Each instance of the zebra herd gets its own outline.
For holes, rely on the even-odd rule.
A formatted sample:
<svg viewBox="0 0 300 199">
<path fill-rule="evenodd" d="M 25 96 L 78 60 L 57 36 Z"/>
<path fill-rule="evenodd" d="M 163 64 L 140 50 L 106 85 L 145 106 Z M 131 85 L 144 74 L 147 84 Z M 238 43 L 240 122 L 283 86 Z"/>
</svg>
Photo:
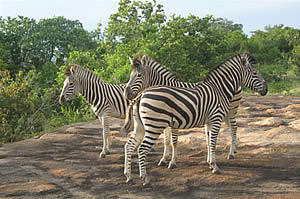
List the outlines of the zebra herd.
<svg viewBox="0 0 300 199">
<path fill-rule="evenodd" d="M 231 144 L 228 159 L 234 158 L 236 150 L 236 136 L 237 126 L 235 117 L 242 97 L 242 86 L 247 87 L 263 96 L 267 94 L 268 89 L 265 81 L 262 76 L 253 65 L 257 61 L 248 53 L 239 53 L 228 58 L 209 73 L 205 80 L 197 83 L 185 83 L 177 79 L 175 75 L 149 56 L 145 55 L 136 56 L 131 62 L 132 70 L 128 83 L 119 85 L 109 84 L 104 83 L 97 75 L 77 65 L 72 65 L 67 68 L 65 82 L 59 100 L 62 105 L 70 101 L 79 93 L 90 103 L 93 110 L 102 123 L 103 127 L 103 147 L 100 158 L 108 154 L 111 141 L 109 134 L 109 116 L 127 119 L 121 130 L 124 135 L 133 130 L 132 134 L 125 146 L 124 174 L 128 183 L 131 179 L 131 156 L 138 146 L 138 156 L 140 176 L 146 186 L 150 181 L 147 175 L 145 162 L 148 154 L 160 136 L 164 131 L 164 153 L 158 165 L 166 164 L 170 146 L 172 150 L 172 157 L 168 167 L 173 169 L 176 165 L 177 143 L 178 129 L 184 129 L 205 126 L 205 131 L 207 146 L 207 162 L 213 173 L 221 173 L 216 163 L 215 152 L 218 134 L 223 120 L 231 127 Z"/>
</svg>

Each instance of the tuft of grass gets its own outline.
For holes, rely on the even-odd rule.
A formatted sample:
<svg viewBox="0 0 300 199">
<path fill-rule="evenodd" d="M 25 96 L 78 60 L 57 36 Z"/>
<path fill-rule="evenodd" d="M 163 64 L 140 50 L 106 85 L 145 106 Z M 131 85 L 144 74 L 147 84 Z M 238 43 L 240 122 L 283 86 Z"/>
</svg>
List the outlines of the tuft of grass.
<svg viewBox="0 0 300 199">
<path fill-rule="evenodd" d="M 90 108 L 86 109 L 83 111 L 81 111 L 73 106 L 67 106 L 65 107 L 63 106 L 62 105 L 60 114 L 53 115 L 50 119 L 48 125 L 44 127 L 44 131 L 40 133 L 42 134 L 53 131 L 55 129 L 65 125 L 82 122 L 86 122 L 90 121 L 95 120 L 96 117 L 94 113 Z"/>
<path fill-rule="evenodd" d="M 290 79 L 286 80 L 282 80 L 274 82 L 271 82 L 268 84 L 269 88 L 269 93 L 271 94 L 288 95 L 296 96 L 300 96 L 300 79 Z"/>
</svg>

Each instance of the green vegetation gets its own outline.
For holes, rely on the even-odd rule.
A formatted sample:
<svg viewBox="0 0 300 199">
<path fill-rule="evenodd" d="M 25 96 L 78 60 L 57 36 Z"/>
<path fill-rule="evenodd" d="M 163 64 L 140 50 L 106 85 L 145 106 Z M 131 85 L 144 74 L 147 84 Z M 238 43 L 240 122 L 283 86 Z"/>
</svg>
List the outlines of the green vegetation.
<svg viewBox="0 0 300 199">
<path fill-rule="evenodd" d="M 63 17 L 55 17 L 38 21 L 22 16 L 15 18 L 0 18 L 0 113 L 1 117 L 0 136 L 0 143 L 11 142 L 33 136 L 65 124 L 81 121 L 85 121 L 95 118 L 89 107 L 81 97 L 76 98 L 68 107 L 63 107 L 58 104 L 58 99 L 64 78 L 64 71 L 67 65 L 74 63 L 79 64 L 98 73 L 106 82 L 121 83 L 128 81 L 130 70 L 129 57 L 144 53 L 148 54 L 176 73 L 184 81 L 196 82 L 201 80 L 213 66 L 220 63 L 227 57 L 238 52 L 247 51 L 254 55 L 258 61 L 257 68 L 261 71 L 268 83 L 271 94 L 295 95 L 300 97 L 300 30 L 282 25 L 267 26 L 264 31 L 258 30 L 253 32 L 249 38 L 242 30 L 243 26 L 226 19 L 209 16 L 201 18 L 192 14 L 187 17 L 176 16 L 166 17 L 162 5 L 157 4 L 155 0 L 146 2 L 142 1 L 120 0 L 118 11 L 110 16 L 107 27 L 103 28 L 101 24 L 94 30 L 90 32 L 84 29 L 80 21 L 76 20 L 69 20 Z"/>
</svg>

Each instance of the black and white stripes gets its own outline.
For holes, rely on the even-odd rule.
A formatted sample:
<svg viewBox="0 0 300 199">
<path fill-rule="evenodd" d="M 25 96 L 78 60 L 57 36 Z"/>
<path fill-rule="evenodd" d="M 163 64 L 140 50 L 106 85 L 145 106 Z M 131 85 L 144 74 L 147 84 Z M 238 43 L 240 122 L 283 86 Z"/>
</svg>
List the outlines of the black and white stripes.
<svg viewBox="0 0 300 199">
<path fill-rule="evenodd" d="M 148 89 L 144 91 L 139 102 L 139 109 L 136 124 L 143 126 L 138 128 L 144 136 L 140 139 L 136 140 L 137 144 L 141 143 L 138 151 L 140 170 L 140 175 L 146 185 L 149 181 L 146 173 L 145 160 L 148 153 L 158 138 L 165 128 L 170 127 L 176 129 L 181 129 L 205 126 L 208 150 L 207 160 L 213 173 L 219 173 L 220 171 L 216 163 L 215 154 L 216 143 L 219 130 L 222 122 L 229 113 L 230 105 L 234 95 L 239 90 L 241 86 L 245 86 L 263 95 L 267 94 L 267 84 L 257 70 L 251 65 L 255 63 L 255 59 L 249 54 L 245 53 L 241 53 L 227 59 L 224 63 L 220 65 L 210 73 L 204 81 L 199 83 L 193 88 L 184 88 L 161 86 Z"/>
<path fill-rule="evenodd" d="M 82 68 L 81 66 L 77 65 L 72 65 L 67 68 L 66 73 L 66 78 L 64 84 L 59 100 L 60 104 L 65 104 L 70 101 L 79 93 L 88 101 L 96 115 L 102 123 L 103 127 L 103 148 L 100 154 L 100 158 L 105 157 L 105 155 L 109 153 L 109 148 L 111 143 L 109 134 L 110 132 L 109 126 L 110 126 L 109 116 L 120 118 L 125 118 L 126 110 L 129 102 L 123 95 L 125 85 L 106 84 L 102 81 L 98 75 Z"/>
<path fill-rule="evenodd" d="M 130 99 L 136 98 L 138 94 L 147 88 L 160 85 L 187 88 L 191 88 L 195 87 L 198 83 L 186 83 L 181 81 L 177 79 L 174 73 L 167 70 L 167 69 L 160 65 L 160 63 L 154 60 L 150 56 L 144 55 L 139 55 L 134 58 L 131 62 L 132 66 L 132 71 L 124 93 L 125 96 Z M 236 151 L 236 134 L 237 128 L 236 121 L 235 117 L 242 97 L 241 86 L 235 92 L 230 104 L 230 110 L 227 116 L 224 120 L 230 126 L 231 130 L 231 145 L 230 150 L 228 155 L 228 159 L 233 158 Z M 176 166 L 176 159 L 177 149 L 176 151 L 178 130 L 173 128 L 171 136 L 168 132 L 165 132 L 164 149 L 164 153 L 158 165 L 166 164 L 169 153 L 169 146 L 171 143 L 172 149 L 172 157 L 168 167 L 172 168 Z M 124 172 L 129 180 L 131 175 L 131 157 L 133 152 L 137 146 L 135 141 L 138 133 L 141 133 L 135 129 L 131 137 L 127 143 L 125 147 L 125 170 Z M 132 117 L 132 110 L 128 110 L 127 113 L 125 122 L 122 131 L 126 133 L 129 132 L 128 126 L 130 126 Z M 130 105 L 128 109 L 132 109 L 132 105 Z M 169 137 L 172 137 L 171 141 L 170 141 Z"/>
<path fill-rule="evenodd" d="M 138 94 L 147 88 L 154 86 L 160 85 L 164 85 L 177 87 L 192 88 L 197 84 L 195 83 L 186 83 L 178 79 L 173 72 L 169 71 L 158 62 L 154 60 L 149 56 L 145 55 L 140 55 L 131 60 L 132 70 L 130 77 L 130 79 L 127 84 L 125 90 L 124 95 L 130 100 L 134 99 Z"/>
</svg>

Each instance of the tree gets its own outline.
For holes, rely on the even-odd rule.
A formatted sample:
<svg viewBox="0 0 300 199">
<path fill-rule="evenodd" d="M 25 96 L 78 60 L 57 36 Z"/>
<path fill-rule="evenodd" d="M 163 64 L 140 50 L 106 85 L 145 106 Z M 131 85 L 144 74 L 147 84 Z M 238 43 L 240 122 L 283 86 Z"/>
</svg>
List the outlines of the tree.
<svg viewBox="0 0 300 199">
<path fill-rule="evenodd" d="M 188 81 L 197 82 L 204 78 L 213 65 L 214 66 L 220 62 L 233 51 L 233 44 L 225 40 L 230 38 L 229 34 L 234 35 L 234 34 L 238 35 L 241 30 L 237 29 L 233 23 L 229 23 L 228 21 L 224 22 L 220 18 L 216 19 L 212 16 L 208 16 L 201 18 L 194 15 L 190 15 L 186 17 L 177 16 L 173 15 L 169 21 L 161 27 L 161 38 L 162 46 L 156 54 L 156 57 L 166 66 L 176 73 L 183 80 Z"/>
<path fill-rule="evenodd" d="M 108 22 L 108 26 L 106 30 L 106 42 L 114 44 L 121 43 L 132 43 L 132 47 L 142 47 L 146 42 L 153 41 L 159 37 L 160 27 L 165 21 L 166 17 L 164 13 L 163 6 L 159 4 L 157 4 L 155 0 L 151 2 L 135 1 L 127 0 L 120 0 L 119 5 L 118 12 L 110 16 L 110 21 Z"/>
<path fill-rule="evenodd" d="M 1 31 L 0 33 L 0 70 L 5 70 L 9 69 L 9 63 L 8 65 L 9 55 L 9 51 L 8 47 L 5 43 L 3 39 L 4 37 L 4 35 Z"/>
<path fill-rule="evenodd" d="M 125 0 L 120 0 L 119 5 L 118 12 L 111 15 L 105 34 L 104 48 L 106 52 L 103 56 L 106 64 L 105 70 L 112 74 L 111 78 L 122 82 L 127 79 L 130 68 L 128 66 L 128 56 L 145 53 L 151 56 L 176 73 L 182 79 L 186 81 L 200 81 L 207 73 L 211 66 L 214 66 L 220 60 L 224 59 L 224 54 L 229 48 L 231 52 L 241 46 L 237 41 L 230 43 L 231 47 L 227 47 L 228 43 L 224 42 L 227 34 L 233 34 L 238 35 L 242 30 L 242 24 L 235 24 L 229 20 L 221 18 L 215 18 L 212 16 L 207 16 L 203 18 L 193 15 L 186 17 L 172 15 L 170 20 L 166 21 L 166 17 L 164 13 L 163 6 L 159 4 L 154 0 L 150 2 Z"/>
<path fill-rule="evenodd" d="M 16 74 L 20 68 L 27 70 L 31 70 L 32 66 L 30 62 L 30 50 L 26 47 L 31 39 L 34 29 L 36 25 L 36 20 L 21 16 L 19 16 L 16 18 L 7 17 L 6 19 L 0 19 L 0 27 L 2 40 L 2 44 L 8 52 L 7 59 L 7 64 L 6 68 L 10 70 L 12 74 Z"/>
<path fill-rule="evenodd" d="M 52 62 L 56 62 L 57 66 L 63 64 L 71 51 L 95 48 L 96 44 L 89 32 L 83 29 L 82 24 L 77 20 L 69 20 L 62 17 L 58 17 L 47 19 L 41 19 L 37 24 L 35 20 L 25 17 L 20 16 L 16 18 L 10 18 L 4 19 L 0 18 L 0 26 L 1 34 L 0 47 L 1 51 L 5 50 L 9 51 L 7 58 L 7 65 L 2 67 L 10 70 L 12 74 L 16 74 L 18 70 L 28 71 L 36 67 L 37 69 L 42 67 L 45 63 Z"/>
<path fill-rule="evenodd" d="M 108 81 L 119 82 L 123 82 L 128 80 L 130 69 L 128 57 L 134 56 L 137 54 L 146 53 L 151 55 L 159 49 L 161 45 L 160 38 L 161 33 L 160 29 L 166 18 L 162 5 L 157 4 L 155 0 L 149 1 L 142 1 L 120 0 L 118 11 L 110 16 L 110 20 L 106 29 L 105 30 L 105 41 L 103 47 L 106 52 L 103 57 L 106 64 L 104 77 L 110 77 Z"/>
<path fill-rule="evenodd" d="M 216 18 L 215 21 L 216 26 L 225 30 L 228 32 L 238 31 L 242 31 L 243 27 L 243 25 L 241 24 L 234 24 L 234 22 L 225 18 Z"/>
<path fill-rule="evenodd" d="M 48 62 L 55 61 L 59 65 L 63 64 L 65 60 L 68 56 L 71 51 L 75 50 L 79 50 L 88 49 L 94 47 L 95 43 L 93 43 L 92 39 L 88 32 L 84 30 L 82 24 L 77 20 L 69 20 L 63 17 L 54 17 L 56 18 L 41 19 L 37 25 L 35 30 L 35 34 L 33 35 L 33 39 L 35 42 L 31 43 L 34 50 L 35 55 L 33 58 L 35 65 L 42 65 Z"/>
</svg>

